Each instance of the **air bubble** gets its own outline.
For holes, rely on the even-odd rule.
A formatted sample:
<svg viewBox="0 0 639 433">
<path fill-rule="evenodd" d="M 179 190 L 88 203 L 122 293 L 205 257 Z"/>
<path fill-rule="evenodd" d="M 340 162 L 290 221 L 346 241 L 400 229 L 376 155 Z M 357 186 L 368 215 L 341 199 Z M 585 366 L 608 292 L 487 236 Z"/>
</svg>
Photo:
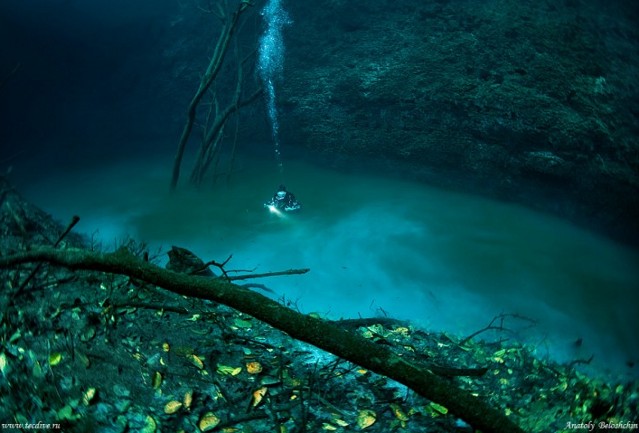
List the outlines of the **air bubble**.
<svg viewBox="0 0 639 433">
<path fill-rule="evenodd" d="M 261 13 L 267 25 L 265 32 L 260 39 L 258 63 L 258 69 L 260 77 L 263 82 L 265 87 L 267 110 L 271 126 L 272 135 L 274 140 L 274 146 L 276 161 L 280 171 L 283 167 L 280 149 L 278 111 L 277 113 L 276 99 L 275 80 L 280 79 L 282 74 L 285 48 L 284 44 L 282 31 L 284 26 L 292 24 L 287 12 L 282 8 L 281 0 L 270 0 Z"/>
</svg>

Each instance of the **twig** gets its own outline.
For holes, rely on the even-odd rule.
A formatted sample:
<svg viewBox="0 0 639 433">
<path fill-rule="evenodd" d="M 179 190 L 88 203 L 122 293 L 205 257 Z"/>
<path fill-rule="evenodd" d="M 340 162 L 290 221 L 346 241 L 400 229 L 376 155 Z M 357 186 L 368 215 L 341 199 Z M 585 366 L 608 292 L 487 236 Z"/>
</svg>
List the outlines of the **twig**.
<svg viewBox="0 0 639 433">
<path fill-rule="evenodd" d="M 514 332 L 503 325 L 506 318 L 510 317 L 528 321 L 532 323 L 533 325 L 536 324 L 536 320 L 517 314 L 506 314 L 502 313 L 494 317 L 487 326 L 471 334 L 459 342 L 459 345 L 462 346 L 475 337 L 480 334 L 487 331 L 492 330 L 510 332 Z M 499 319 L 499 325 L 493 324 Z"/>
<path fill-rule="evenodd" d="M 34 267 L 30 273 L 20 286 L 13 294 L 10 299 L 10 302 L 21 294 L 28 284 L 35 276 L 43 266 L 43 263 L 38 263 L 35 268 Z M 79 221 L 81 217 L 74 215 L 71 221 L 68 225 L 64 231 L 58 238 L 52 247 L 57 248 L 61 242 L 68 234 Z"/>
<path fill-rule="evenodd" d="M 590 364 L 591 362 L 594 358 L 594 354 L 587 359 L 578 359 L 571 361 L 568 365 L 569 369 L 570 368 L 578 364 Z"/>
<path fill-rule="evenodd" d="M 239 276 L 227 277 L 229 281 L 233 281 L 249 279 L 256 278 L 270 277 L 275 276 L 288 275 L 305 274 L 311 270 L 308 268 L 304 268 L 300 269 L 291 269 L 284 271 L 273 272 L 258 274 L 241 275 Z"/>
<path fill-rule="evenodd" d="M 224 262 L 220 263 L 219 263 L 214 260 L 209 261 L 205 263 L 200 267 L 190 272 L 191 275 L 195 275 L 205 270 L 210 266 L 215 266 L 220 269 L 225 278 L 229 279 L 228 278 L 227 272 L 224 270 L 224 266 L 230 261 L 233 256 L 232 257 L 232 254 L 228 256 L 228 257 Z"/>
<path fill-rule="evenodd" d="M 160 304 L 153 304 L 138 302 L 128 302 L 130 303 L 116 304 L 112 305 L 113 309 L 134 308 L 149 309 L 153 310 L 162 311 L 172 312 L 180 314 L 189 314 L 191 313 L 187 308 L 179 306 L 166 305 Z"/>
<path fill-rule="evenodd" d="M 269 418 L 270 416 L 269 414 L 263 411 L 254 411 L 238 417 L 233 418 L 229 417 L 227 421 L 223 421 L 215 427 L 214 431 L 220 431 L 226 428 L 242 423 L 255 420 Z M 282 412 L 289 411 L 293 406 L 292 404 L 288 404 L 273 408 L 273 412 Z"/>
<path fill-rule="evenodd" d="M 233 269 L 225 271 L 228 273 L 237 273 L 242 272 L 249 273 L 253 272 L 257 269 L 256 267 L 252 269 Z"/>
<path fill-rule="evenodd" d="M 378 324 L 388 328 L 392 328 L 394 326 L 400 326 L 407 327 L 409 326 L 409 322 L 402 320 L 386 317 L 382 318 L 368 318 L 348 319 L 344 319 L 333 321 L 337 324 L 348 328 L 355 329 L 362 327 L 366 327 Z"/>
</svg>

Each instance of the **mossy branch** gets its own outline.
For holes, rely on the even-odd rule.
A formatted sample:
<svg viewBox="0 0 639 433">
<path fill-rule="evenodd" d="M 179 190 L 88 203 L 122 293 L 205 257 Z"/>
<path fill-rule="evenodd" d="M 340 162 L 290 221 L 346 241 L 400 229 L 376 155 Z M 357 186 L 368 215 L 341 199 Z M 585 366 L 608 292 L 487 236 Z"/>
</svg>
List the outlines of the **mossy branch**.
<svg viewBox="0 0 639 433">
<path fill-rule="evenodd" d="M 161 268 L 138 258 L 125 249 L 110 253 L 93 253 L 79 249 L 58 250 L 48 247 L 42 247 L 30 251 L 8 256 L 0 257 L 0 268 L 11 268 L 25 263 L 46 262 L 75 270 L 90 270 L 124 275 L 156 285 L 177 294 L 215 301 L 252 316 L 288 334 L 294 338 L 311 344 L 332 354 L 402 383 L 424 397 L 448 408 L 449 412 L 485 433 L 524 433 L 513 421 L 481 399 L 457 387 L 449 380 L 433 373 L 425 366 L 406 361 L 387 347 L 376 344 L 337 324 L 294 311 L 262 295 L 222 279 L 215 279 L 178 273 Z"/>
</svg>

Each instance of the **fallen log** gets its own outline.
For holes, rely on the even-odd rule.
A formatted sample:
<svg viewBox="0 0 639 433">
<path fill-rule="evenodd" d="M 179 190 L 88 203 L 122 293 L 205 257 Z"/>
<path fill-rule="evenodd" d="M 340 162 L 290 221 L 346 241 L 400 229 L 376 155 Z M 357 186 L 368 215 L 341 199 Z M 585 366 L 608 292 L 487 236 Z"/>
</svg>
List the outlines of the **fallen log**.
<svg viewBox="0 0 639 433">
<path fill-rule="evenodd" d="M 41 247 L 26 252 L 0 257 L 0 268 L 10 268 L 24 263 L 45 262 L 75 270 L 91 270 L 124 275 L 152 284 L 181 295 L 215 301 L 252 316 L 288 334 L 293 338 L 306 342 L 351 362 L 403 384 L 422 396 L 444 406 L 453 414 L 484 433 L 524 433 L 519 427 L 499 410 L 492 407 L 484 401 L 457 387 L 449 380 L 433 373 L 426 367 L 414 362 L 408 362 L 385 346 L 378 345 L 337 324 L 294 311 L 269 298 L 220 278 L 210 278 L 173 272 L 159 267 L 135 256 L 124 248 L 112 253 L 94 253 L 79 249 L 58 250 L 50 247 Z"/>
</svg>

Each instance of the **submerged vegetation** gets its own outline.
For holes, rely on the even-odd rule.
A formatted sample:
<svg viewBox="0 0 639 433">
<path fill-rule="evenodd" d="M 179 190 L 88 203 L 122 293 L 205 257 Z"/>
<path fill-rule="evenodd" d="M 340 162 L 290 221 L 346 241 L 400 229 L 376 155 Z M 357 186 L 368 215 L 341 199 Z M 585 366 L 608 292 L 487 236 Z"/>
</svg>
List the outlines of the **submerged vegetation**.
<svg viewBox="0 0 639 433">
<path fill-rule="evenodd" d="M 146 268 L 172 275 L 180 281 L 210 281 L 214 279 L 166 272 L 148 262 L 156 260 L 143 245 L 127 240 L 116 255 L 92 254 L 101 248 L 74 233 L 67 234 L 50 256 L 105 258 L 85 267 L 117 269 L 119 253 L 140 264 L 129 276 L 86 270 L 68 270 L 74 266 L 19 264 L 12 258 L 37 254 L 40 245 L 52 245 L 66 231 L 47 215 L 24 201 L 3 181 L 1 214 L 3 286 L 0 295 L 0 408 L 0 422 L 19 424 L 42 422 L 60 424 L 64 431 L 206 431 L 265 432 L 368 431 L 455 432 L 474 431 L 465 415 L 472 417 L 472 408 L 445 405 L 363 365 L 379 354 L 392 353 L 388 372 L 406 365 L 423 367 L 453 394 L 457 392 L 495 410 L 495 420 L 503 419 L 527 432 L 572 431 L 571 423 L 634 423 L 639 409 L 639 388 L 636 382 L 611 383 L 582 374 L 575 367 L 537 358 L 532 348 L 507 337 L 507 321 L 518 318 L 503 315 L 475 334 L 462 337 L 419 329 L 388 317 L 331 321 L 298 313 L 294 301 L 280 299 L 284 322 L 300 315 L 320 329 L 341 329 L 352 343 L 372 349 L 367 353 L 353 356 L 358 362 L 329 353 L 294 338 L 303 330 L 277 329 L 238 310 L 216 302 L 183 295 L 193 290 L 201 295 L 200 283 L 176 293 L 159 288 Z M 227 262 L 198 262 L 204 266 L 212 265 L 225 276 L 232 275 Z M 503 425 L 485 423 L 481 431 L 514 431 Z M 330 344 L 331 334 L 317 335 L 319 345 Z M 224 285 L 242 296 L 246 287 Z M 202 275 L 202 269 L 196 266 L 189 273 Z"/>
</svg>

